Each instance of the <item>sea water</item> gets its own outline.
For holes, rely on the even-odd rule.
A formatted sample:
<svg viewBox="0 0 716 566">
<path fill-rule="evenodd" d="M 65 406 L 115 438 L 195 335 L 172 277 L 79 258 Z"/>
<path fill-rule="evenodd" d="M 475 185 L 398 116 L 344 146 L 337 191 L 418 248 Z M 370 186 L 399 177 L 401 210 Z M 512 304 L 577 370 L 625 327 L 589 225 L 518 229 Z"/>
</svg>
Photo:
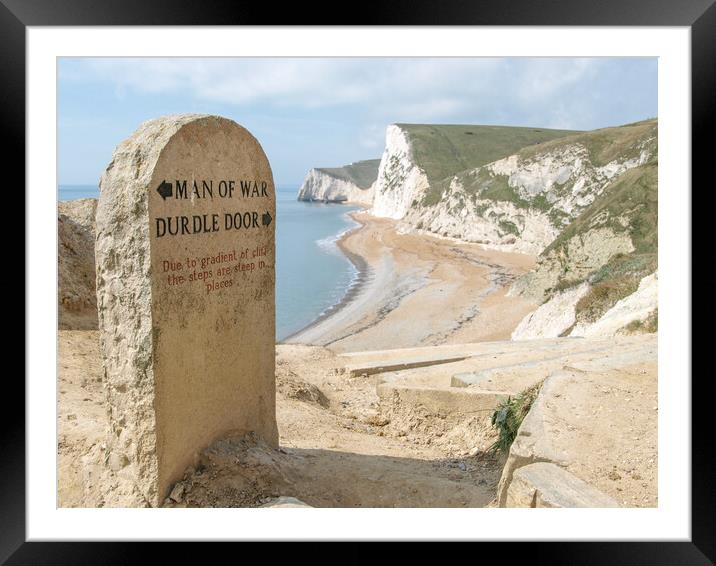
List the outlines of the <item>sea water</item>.
<svg viewBox="0 0 716 566">
<path fill-rule="evenodd" d="M 336 245 L 342 234 L 358 225 L 347 215 L 358 208 L 345 205 L 301 202 L 296 200 L 298 186 L 278 186 L 276 190 L 277 218 L 276 223 L 276 336 L 279 341 L 307 326 L 327 310 L 341 301 L 348 289 L 356 281 L 357 271 Z M 58 197 L 61 201 L 82 198 L 99 198 L 98 187 L 89 185 L 59 185 Z"/>
</svg>

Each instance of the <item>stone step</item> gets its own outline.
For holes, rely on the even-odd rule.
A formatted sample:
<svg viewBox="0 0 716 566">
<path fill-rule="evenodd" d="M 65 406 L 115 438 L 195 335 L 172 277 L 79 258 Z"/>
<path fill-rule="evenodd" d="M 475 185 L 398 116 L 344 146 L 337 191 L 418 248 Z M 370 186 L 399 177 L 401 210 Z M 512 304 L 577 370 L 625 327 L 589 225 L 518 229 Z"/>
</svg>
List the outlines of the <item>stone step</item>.
<svg viewBox="0 0 716 566">
<path fill-rule="evenodd" d="M 419 406 L 434 415 L 447 415 L 454 414 L 469 415 L 479 413 L 489 414 L 504 400 L 508 398 L 509 393 L 493 391 L 488 392 L 484 391 L 465 389 L 455 389 L 425 388 L 396 386 L 389 384 L 378 384 L 376 390 L 382 407 L 390 406 L 392 411 Z"/>
<path fill-rule="evenodd" d="M 601 507 L 623 505 L 655 506 L 657 502 L 657 373 L 655 349 L 650 360 L 645 351 L 634 355 L 617 353 L 613 359 L 602 360 L 590 371 L 572 369 L 553 372 L 545 381 L 529 412 L 523 421 L 511 446 L 498 489 L 498 506 L 538 506 Z M 540 470 L 532 466 L 539 464 L 553 465 L 564 471 L 558 482 L 554 468 Z M 637 484 L 639 499 L 632 497 Z M 578 481 L 564 474 L 572 474 Z M 637 359 L 647 360 L 640 364 Z"/>
<path fill-rule="evenodd" d="M 507 491 L 504 506 L 508 507 L 527 508 L 609 508 L 620 507 L 616 500 L 583 481 L 561 467 L 549 462 L 538 462 L 521 467 L 514 472 L 512 480 Z"/>
<path fill-rule="evenodd" d="M 600 347 L 575 353 L 569 353 L 521 363 L 488 368 L 477 371 L 457 373 L 451 377 L 451 387 L 467 387 L 472 389 L 490 391 L 494 390 L 503 391 L 516 395 L 544 379 L 552 372 L 566 368 L 582 371 L 606 371 L 641 363 L 656 359 L 656 345 L 626 344 L 623 351 L 613 345 L 606 347 Z"/>
<path fill-rule="evenodd" d="M 524 343 L 499 343 L 499 350 L 494 348 L 496 343 L 472 349 L 472 355 L 458 361 L 381 373 L 377 376 L 376 389 L 381 406 L 392 411 L 409 411 L 418 407 L 434 414 L 447 415 L 456 413 L 490 413 L 507 397 L 516 395 L 553 374 L 567 369 L 586 374 L 596 371 L 617 371 L 638 364 L 652 364 L 655 372 L 656 362 L 656 335 L 612 338 L 607 340 L 565 339 L 532 341 L 531 347 L 524 347 Z"/>
<path fill-rule="evenodd" d="M 444 364 L 464 360 L 466 356 L 445 356 L 425 355 L 393 360 L 394 361 L 384 360 L 378 361 L 371 363 L 346 364 L 345 369 L 352 377 L 397 371 Z"/>
<path fill-rule="evenodd" d="M 545 353 L 569 349 L 578 351 L 584 348 L 593 348 L 593 342 L 608 344 L 607 340 L 587 341 L 581 338 L 560 338 L 518 342 L 501 341 L 387 350 L 369 351 L 339 354 L 339 358 L 344 364 L 344 368 L 352 376 L 371 375 L 446 364 L 473 358 L 484 358 L 512 353 Z"/>
</svg>

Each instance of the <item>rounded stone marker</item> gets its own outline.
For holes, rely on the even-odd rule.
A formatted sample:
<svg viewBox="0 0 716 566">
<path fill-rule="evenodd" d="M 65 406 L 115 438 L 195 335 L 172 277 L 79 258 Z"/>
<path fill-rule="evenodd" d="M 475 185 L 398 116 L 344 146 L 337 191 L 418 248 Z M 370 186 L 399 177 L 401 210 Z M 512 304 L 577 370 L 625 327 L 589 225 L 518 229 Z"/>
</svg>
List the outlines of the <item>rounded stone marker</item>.
<svg viewBox="0 0 716 566">
<path fill-rule="evenodd" d="M 96 246 L 98 314 L 110 420 L 109 454 L 122 454 L 128 461 L 119 473 L 132 478 L 150 505 L 159 506 L 172 486 L 209 443 L 229 433 L 255 432 L 275 446 L 278 438 L 275 412 L 275 189 L 270 165 L 258 141 L 245 128 L 223 117 L 203 115 L 176 115 L 147 121 L 117 147 L 100 181 Z"/>
</svg>

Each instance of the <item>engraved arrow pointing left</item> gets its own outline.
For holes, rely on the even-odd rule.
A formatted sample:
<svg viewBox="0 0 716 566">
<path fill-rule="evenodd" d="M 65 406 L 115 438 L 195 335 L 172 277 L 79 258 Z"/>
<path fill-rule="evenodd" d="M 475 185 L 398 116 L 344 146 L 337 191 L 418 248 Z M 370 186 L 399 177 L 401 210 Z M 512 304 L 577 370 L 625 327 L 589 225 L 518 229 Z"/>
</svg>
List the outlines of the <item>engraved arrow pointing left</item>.
<svg viewBox="0 0 716 566">
<path fill-rule="evenodd" d="M 167 197 L 172 197 L 172 190 L 173 188 L 171 183 L 163 180 L 157 188 L 157 191 L 165 201 Z"/>
</svg>

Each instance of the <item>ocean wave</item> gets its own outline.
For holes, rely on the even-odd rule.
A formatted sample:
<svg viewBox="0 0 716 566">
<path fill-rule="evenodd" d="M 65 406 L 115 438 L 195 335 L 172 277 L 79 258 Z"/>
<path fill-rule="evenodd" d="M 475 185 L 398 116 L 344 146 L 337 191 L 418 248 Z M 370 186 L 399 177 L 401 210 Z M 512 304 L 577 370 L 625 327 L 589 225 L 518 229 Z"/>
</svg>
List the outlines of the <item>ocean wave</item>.
<svg viewBox="0 0 716 566">
<path fill-rule="evenodd" d="M 344 257 L 345 256 L 340 250 L 337 244 L 340 239 L 360 226 L 360 224 L 351 218 L 350 213 L 344 213 L 341 218 L 349 224 L 345 229 L 333 235 L 320 239 L 315 242 L 318 247 L 323 251 L 332 255 L 338 255 Z"/>
<path fill-rule="evenodd" d="M 330 294 L 331 304 L 320 312 L 316 319 L 319 319 L 336 310 L 342 304 L 346 297 L 352 290 L 357 285 L 360 283 L 360 272 L 350 261 L 350 278 L 347 284 L 342 281 L 338 282 Z"/>
</svg>

